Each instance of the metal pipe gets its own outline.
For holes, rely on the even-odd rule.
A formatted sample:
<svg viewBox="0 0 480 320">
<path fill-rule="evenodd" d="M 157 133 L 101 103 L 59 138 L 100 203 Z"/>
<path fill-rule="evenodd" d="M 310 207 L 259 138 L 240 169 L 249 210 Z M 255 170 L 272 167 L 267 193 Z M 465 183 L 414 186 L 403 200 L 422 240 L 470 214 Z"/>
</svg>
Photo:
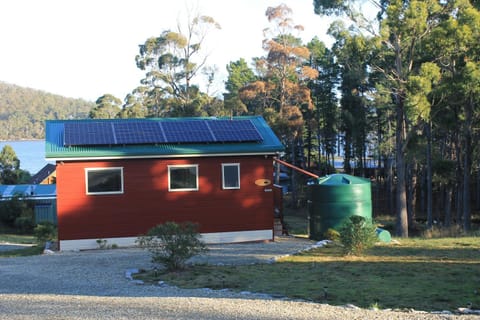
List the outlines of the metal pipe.
<svg viewBox="0 0 480 320">
<path fill-rule="evenodd" d="M 275 158 L 273 158 L 275 162 L 277 162 L 288 167 L 314 178 L 319 178 L 319 176 L 317 175 L 300 168 L 282 160 Z"/>
</svg>

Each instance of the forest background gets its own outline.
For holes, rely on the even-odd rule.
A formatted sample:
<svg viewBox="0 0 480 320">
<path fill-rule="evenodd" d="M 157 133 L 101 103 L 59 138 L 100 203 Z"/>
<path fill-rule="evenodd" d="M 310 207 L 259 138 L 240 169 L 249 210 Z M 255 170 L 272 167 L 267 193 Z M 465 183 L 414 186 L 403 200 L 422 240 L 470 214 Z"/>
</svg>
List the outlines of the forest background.
<svg viewBox="0 0 480 320">
<path fill-rule="evenodd" d="M 314 0 L 312 9 L 319 15 L 335 15 L 339 19 L 331 25 L 328 32 L 335 40 L 330 48 L 317 38 L 305 43 L 300 38 L 303 27 L 291 19 L 292 10 L 284 5 L 267 8 L 265 14 L 270 26 L 264 30 L 263 48 L 265 55 L 250 60 L 240 59 L 227 64 L 228 78 L 225 83 L 225 92 L 221 97 L 209 91 L 218 71 L 208 64 L 208 54 L 202 51 L 202 45 L 210 33 L 221 27 L 214 18 L 197 12 L 191 14 L 186 24 L 165 30 L 141 44 L 135 63 L 146 74 L 138 86 L 122 100 L 110 94 L 105 94 L 92 103 L 42 93 L 38 95 L 14 85 L 0 84 L 0 122 L 5 129 L 0 133 L 0 140 L 39 139 L 44 137 L 43 121 L 47 119 L 165 117 L 263 115 L 287 148 L 282 159 L 322 176 L 334 172 L 335 159 L 342 158 L 344 172 L 370 178 L 375 186 L 374 200 L 377 213 L 395 215 L 397 235 L 407 237 L 421 220 L 429 229 L 435 224 L 448 228 L 455 224 L 467 232 L 475 227 L 480 206 L 480 158 L 477 144 L 478 136 L 480 89 L 480 2 L 471 0 L 419 1 L 394 0 L 368 1 L 377 12 L 373 19 L 358 10 L 360 1 Z M 302 204 L 302 189 L 306 182 L 302 176 L 291 172 L 292 206 Z"/>
</svg>

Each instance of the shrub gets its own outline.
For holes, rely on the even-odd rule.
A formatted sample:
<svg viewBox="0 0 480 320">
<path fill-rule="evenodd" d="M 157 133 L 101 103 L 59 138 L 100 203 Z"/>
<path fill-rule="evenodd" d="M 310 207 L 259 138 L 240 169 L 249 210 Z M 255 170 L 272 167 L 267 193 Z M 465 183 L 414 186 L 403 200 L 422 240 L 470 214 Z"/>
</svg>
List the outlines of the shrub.
<svg viewBox="0 0 480 320">
<path fill-rule="evenodd" d="M 338 241 L 340 238 L 340 233 L 336 230 L 332 228 L 329 228 L 324 234 L 325 239 L 333 241 Z"/>
<path fill-rule="evenodd" d="M 34 220 L 32 216 L 23 215 L 21 216 L 16 218 L 15 221 L 14 226 L 20 231 L 26 233 L 26 232 L 30 232 L 33 230 L 34 226 Z"/>
<path fill-rule="evenodd" d="M 422 233 L 422 237 L 426 238 L 427 239 L 437 238 L 452 237 L 458 237 L 465 236 L 466 234 L 461 225 L 455 224 L 454 224 L 449 227 L 434 225 L 429 229 L 424 230 Z"/>
<path fill-rule="evenodd" d="M 377 240 L 376 231 L 376 226 L 367 220 L 363 217 L 354 215 L 350 217 L 348 221 L 340 228 L 340 240 L 343 246 L 344 253 L 348 255 L 362 255 L 364 251 L 369 248 L 373 247 Z"/>
<path fill-rule="evenodd" d="M 42 244 L 43 244 L 48 241 L 52 241 L 56 240 L 57 236 L 57 229 L 55 225 L 53 223 L 49 222 L 42 222 L 37 225 L 34 229 L 34 235 L 37 239 L 37 243 Z"/>
<path fill-rule="evenodd" d="M 96 242 L 100 250 L 101 249 L 106 249 L 108 248 L 107 241 L 108 240 L 102 239 L 97 239 Z"/>
<path fill-rule="evenodd" d="M 118 248 L 118 245 L 114 243 L 112 244 L 108 244 L 108 240 L 104 239 L 97 239 L 96 242 L 98 246 L 98 248 L 102 250 L 109 249 L 114 249 Z"/>
<path fill-rule="evenodd" d="M 162 264 L 170 271 L 183 269 L 187 260 L 193 256 L 207 251 L 205 244 L 199 239 L 198 226 L 190 222 L 179 224 L 172 222 L 166 222 L 166 223 L 158 225 L 148 231 L 146 235 L 138 237 L 136 243 L 141 247 L 148 250 L 152 255 L 152 262 Z"/>
<path fill-rule="evenodd" d="M 18 195 L 14 195 L 11 199 L 2 201 L 0 203 L 0 221 L 4 223 L 7 226 L 11 227 L 15 227 L 15 223 L 18 218 L 22 216 L 28 217 L 32 217 L 33 221 L 33 206 L 31 202 L 27 199 L 23 199 Z"/>
</svg>

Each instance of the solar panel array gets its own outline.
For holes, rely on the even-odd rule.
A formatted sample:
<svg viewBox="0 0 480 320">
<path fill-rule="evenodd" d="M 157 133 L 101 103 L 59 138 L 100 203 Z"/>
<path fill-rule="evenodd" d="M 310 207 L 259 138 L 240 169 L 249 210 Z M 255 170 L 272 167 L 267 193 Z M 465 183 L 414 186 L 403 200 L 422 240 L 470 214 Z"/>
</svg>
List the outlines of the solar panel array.
<svg viewBox="0 0 480 320">
<path fill-rule="evenodd" d="M 113 124 L 113 131 L 115 135 L 116 140 L 114 144 L 142 144 L 155 143 L 166 142 L 162 129 L 156 122 L 148 121 L 144 121 L 142 122 L 121 122 Z"/>
<path fill-rule="evenodd" d="M 111 123 L 93 122 L 70 122 L 65 124 L 64 141 L 64 145 L 101 145 L 110 144 L 114 141 L 114 137 Z"/>
<path fill-rule="evenodd" d="M 127 121 L 80 121 L 65 122 L 64 127 L 64 146 L 95 145 L 125 145 L 146 144 L 187 143 L 206 143 L 259 142 L 263 140 L 253 123 L 248 119 L 225 120 L 215 119 L 210 120 L 190 120 L 160 121 L 149 120 Z"/>
</svg>

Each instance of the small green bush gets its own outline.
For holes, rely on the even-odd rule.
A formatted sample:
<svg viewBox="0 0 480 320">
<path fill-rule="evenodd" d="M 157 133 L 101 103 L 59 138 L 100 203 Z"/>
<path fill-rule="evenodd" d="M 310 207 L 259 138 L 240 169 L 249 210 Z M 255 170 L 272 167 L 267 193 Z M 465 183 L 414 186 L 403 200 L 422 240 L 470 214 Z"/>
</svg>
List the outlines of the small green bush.
<svg viewBox="0 0 480 320">
<path fill-rule="evenodd" d="M 42 222 L 37 225 L 34 229 L 34 235 L 37 240 L 37 244 L 38 243 L 42 245 L 46 243 L 45 242 L 49 241 L 53 241 L 56 240 L 57 236 L 57 229 L 55 225 L 53 223 L 49 222 Z"/>
<path fill-rule="evenodd" d="M 340 233 L 336 230 L 332 228 L 329 228 L 324 234 L 325 239 L 333 241 L 339 241 L 340 239 Z"/>
<path fill-rule="evenodd" d="M 24 233 L 31 232 L 35 226 L 33 217 L 31 216 L 23 215 L 21 216 L 16 218 L 15 221 L 14 226 L 20 231 Z"/>
<path fill-rule="evenodd" d="M 366 249 L 372 248 L 377 241 L 376 230 L 376 226 L 361 216 L 357 216 L 355 215 L 350 217 L 348 221 L 340 228 L 340 240 L 343 246 L 344 253 L 347 255 L 362 255 Z"/>
<path fill-rule="evenodd" d="M 7 226 L 12 227 L 16 227 L 16 220 L 21 217 L 32 217 L 33 221 L 33 205 L 31 201 L 27 199 L 23 199 L 18 195 L 14 195 L 11 199 L 0 202 L 0 222 Z M 21 225 L 24 222 L 20 222 Z"/>
<path fill-rule="evenodd" d="M 102 250 L 109 249 L 117 249 L 118 247 L 118 245 L 114 243 L 112 244 L 108 244 L 108 240 L 104 239 L 97 239 L 96 242 L 98 246 L 98 248 Z"/>
<path fill-rule="evenodd" d="M 96 242 L 100 250 L 101 249 L 106 249 L 108 248 L 107 241 L 108 240 L 102 239 L 97 239 Z"/>
<path fill-rule="evenodd" d="M 189 222 L 178 224 L 174 222 L 166 222 L 166 223 L 158 225 L 148 231 L 146 235 L 137 238 L 136 243 L 141 247 L 148 250 L 152 255 L 152 262 L 162 264 L 170 271 L 183 269 L 187 260 L 193 256 L 207 251 L 205 244 L 200 240 L 200 236 L 198 232 L 198 227 L 196 224 Z"/>
</svg>

